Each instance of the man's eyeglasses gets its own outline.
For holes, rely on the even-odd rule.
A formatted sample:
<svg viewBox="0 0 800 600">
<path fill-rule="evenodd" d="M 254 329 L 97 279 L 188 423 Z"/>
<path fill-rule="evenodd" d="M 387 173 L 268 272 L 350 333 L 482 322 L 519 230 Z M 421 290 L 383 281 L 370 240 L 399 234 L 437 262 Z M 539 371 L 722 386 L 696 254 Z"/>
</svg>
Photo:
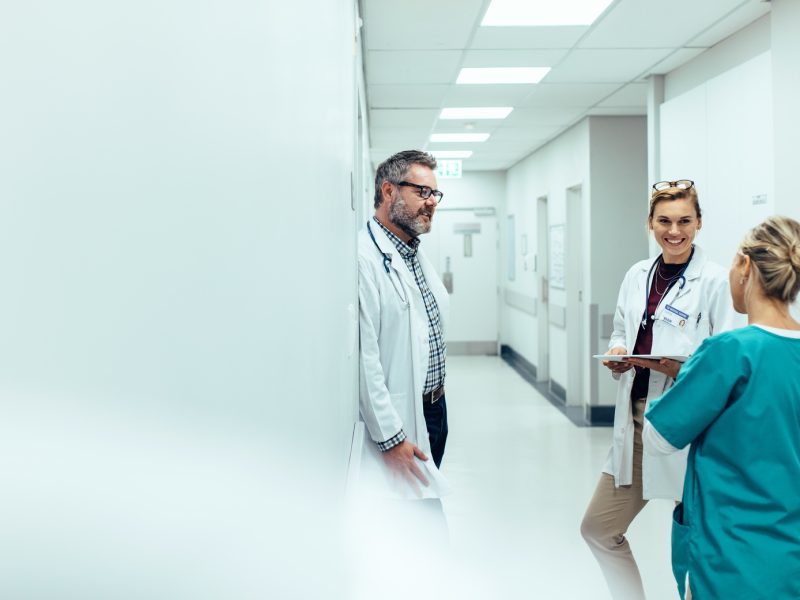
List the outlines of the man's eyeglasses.
<svg viewBox="0 0 800 600">
<path fill-rule="evenodd" d="M 412 187 L 417 188 L 418 195 L 423 199 L 429 199 L 432 195 L 436 204 L 442 202 L 443 194 L 440 190 L 435 190 L 427 186 L 417 184 L 405 181 L 396 182 L 396 185 L 406 187 Z"/>
<path fill-rule="evenodd" d="M 672 181 L 661 181 L 653 184 L 652 188 L 656 191 L 661 191 L 672 188 L 676 188 L 684 190 L 688 190 L 694 186 L 694 181 L 686 179 L 682 180 Z"/>
</svg>

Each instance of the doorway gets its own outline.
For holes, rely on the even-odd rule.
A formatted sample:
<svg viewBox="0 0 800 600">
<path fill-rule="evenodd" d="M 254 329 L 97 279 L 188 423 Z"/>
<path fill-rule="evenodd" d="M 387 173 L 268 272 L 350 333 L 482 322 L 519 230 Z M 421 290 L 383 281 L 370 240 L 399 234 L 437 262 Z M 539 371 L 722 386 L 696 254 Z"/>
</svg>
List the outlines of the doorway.
<svg viewBox="0 0 800 600">
<path fill-rule="evenodd" d="M 463 209 L 441 208 L 436 211 L 434 227 L 425 242 L 425 252 L 450 293 L 450 318 L 446 335 L 449 354 L 497 354 L 498 310 L 497 261 L 498 228 L 496 212 L 492 207 Z"/>
<path fill-rule="evenodd" d="M 582 186 L 578 185 L 566 190 L 566 214 L 565 249 L 566 275 L 565 279 L 566 297 L 567 349 L 567 364 L 570 375 L 567 379 L 566 400 L 568 406 L 580 406 L 585 402 L 584 389 L 585 371 L 587 364 L 584 340 L 584 239 L 584 218 Z"/>
</svg>

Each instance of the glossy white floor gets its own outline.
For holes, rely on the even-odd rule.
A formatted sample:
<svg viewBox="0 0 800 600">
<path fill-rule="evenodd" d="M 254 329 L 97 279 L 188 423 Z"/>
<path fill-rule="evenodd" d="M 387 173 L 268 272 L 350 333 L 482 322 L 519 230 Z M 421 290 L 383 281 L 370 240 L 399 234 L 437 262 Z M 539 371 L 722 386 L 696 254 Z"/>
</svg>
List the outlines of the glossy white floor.
<svg viewBox="0 0 800 600">
<path fill-rule="evenodd" d="M 459 563 L 470 569 L 470 576 L 485 582 L 495 598 L 550 598 L 603 600 L 609 597 L 602 575 L 579 533 L 580 522 L 610 445 L 611 428 L 580 428 L 572 423 L 498 357 L 448 357 L 447 394 L 450 431 L 443 469 L 454 490 L 443 502 L 450 529 L 451 547 Z M 649 600 L 674 599 L 678 597 L 670 569 L 670 502 L 656 500 L 647 506 L 632 525 L 628 536 L 640 568 Z"/>
</svg>

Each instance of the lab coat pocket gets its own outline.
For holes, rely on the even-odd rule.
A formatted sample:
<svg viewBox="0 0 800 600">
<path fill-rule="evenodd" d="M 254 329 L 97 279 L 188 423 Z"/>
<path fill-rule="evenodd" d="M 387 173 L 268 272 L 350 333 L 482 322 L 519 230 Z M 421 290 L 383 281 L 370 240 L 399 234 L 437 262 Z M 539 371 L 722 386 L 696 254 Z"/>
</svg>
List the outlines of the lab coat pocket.
<svg viewBox="0 0 800 600">
<path fill-rule="evenodd" d="M 689 326 L 680 327 L 669 323 L 661 319 L 657 319 L 653 325 L 653 341 L 651 353 L 657 355 L 681 355 L 688 356 L 693 352 L 697 345 L 694 340 L 695 337 L 693 332 L 687 331 Z"/>
<path fill-rule="evenodd" d="M 672 529 L 672 570 L 677 583 L 681 598 L 685 598 L 685 589 L 686 575 L 688 571 L 689 537 L 690 527 L 685 524 L 683 510 L 683 503 L 679 503 L 675 508 L 673 512 Z"/>
</svg>

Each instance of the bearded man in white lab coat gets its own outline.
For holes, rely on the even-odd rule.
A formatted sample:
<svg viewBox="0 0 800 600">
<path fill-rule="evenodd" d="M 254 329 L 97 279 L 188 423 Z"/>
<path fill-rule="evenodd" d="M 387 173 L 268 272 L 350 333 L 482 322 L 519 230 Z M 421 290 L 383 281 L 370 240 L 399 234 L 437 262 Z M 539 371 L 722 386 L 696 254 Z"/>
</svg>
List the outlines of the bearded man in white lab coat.
<svg viewBox="0 0 800 600">
<path fill-rule="evenodd" d="M 449 304 L 447 292 L 432 266 L 421 251 L 419 236 L 430 231 L 435 210 L 443 195 L 437 188 L 435 158 L 425 152 L 410 150 L 395 154 L 378 166 L 375 184 L 375 213 L 359 236 L 360 373 L 360 414 L 368 433 L 362 456 L 360 479 L 370 485 L 370 491 L 384 497 L 399 499 L 437 499 L 446 492 L 447 484 L 439 471 L 448 430 L 444 388 L 446 348 L 444 331 Z"/>
</svg>

